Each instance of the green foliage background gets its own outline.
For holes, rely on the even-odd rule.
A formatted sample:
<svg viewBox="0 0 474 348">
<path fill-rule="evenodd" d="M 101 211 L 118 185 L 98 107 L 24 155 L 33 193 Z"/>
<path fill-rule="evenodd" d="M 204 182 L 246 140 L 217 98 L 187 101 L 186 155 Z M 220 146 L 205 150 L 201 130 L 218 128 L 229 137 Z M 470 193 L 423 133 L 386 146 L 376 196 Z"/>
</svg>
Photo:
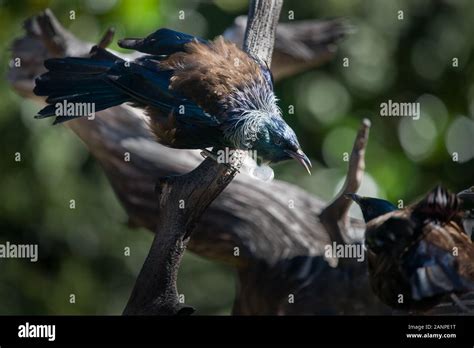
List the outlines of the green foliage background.
<svg viewBox="0 0 474 348">
<path fill-rule="evenodd" d="M 350 151 L 358 125 L 363 117 L 371 118 L 372 128 L 367 155 L 367 171 L 361 193 L 409 203 L 440 181 L 456 192 L 473 184 L 474 162 L 474 89 L 473 84 L 474 2 L 468 0 L 434 1 L 321 0 L 315 1 L 292 0 L 285 3 L 282 20 L 287 20 L 289 10 L 294 11 L 295 20 L 346 16 L 357 30 L 342 43 L 334 60 L 324 66 L 279 82 L 276 88 L 286 119 L 294 129 L 314 164 L 314 174 L 309 176 L 292 162 L 275 167 L 277 178 L 290 181 L 327 200 L 331 199 L 342 183 L 347 165 L 342 154 Z M 146 230 L 130 230 L 125 226 L 126 216 L 98 165 L 89 155 L 80 141 L 66 127 L 51 127 L 49 122 L 32 119 L 40 105 L 22 99 L 13 92 L 4 78 L 0 82 L 0 243 L 39 243 L 40 259 L 36 264 L 25 260 L 0 259 L 0 314 L 119 314 L 123 308 L 149 247 L 152 235 Z M 163 26 L 210 38 L 222 33 L 238 14 L 246 14 L 247 2 L 242 0 L 189 1 L 155 0 L 0 1 L 0 65 L 4 77 L 10 60 L 9 46 L 14 38 L 22 35 L 21 21 L 47 7 L 51 8 L 65 26 L 82 39 L 96 41 L 109 25 L 116 28 L 116 38 L 143 36 Z M 199 314 L 229 314 L 233 299 L 235 282 L 232 270 L 187 253 L 180 275 L 179 289 L 188 303 L 196 307 Z M 390 99 L 397 101 L 421 101 L 421 120 L 378 117 L 380 103 Z M 179 10 L 185 10 L 186 21 L 178 20 Z M 69 209 L 69 199 L 76 199 L 76 210 Z M 21 152 L 22 162 L 14 162 L 15 152 Z M 76 304 L 69 304 L 69 294 L 76 294 Z M 343 67 L 343 57 L 349 57 L 350 67 Z M 124 256 L 124 247 L 131 247 L 131 256 Z M 70 10 L 76 11 L 76 20 L 69 20 Z M 452 161 L 452 152 L 458 152 L 459 162 Z M 289 116 L 287 109 L 294 104 L 295 114 Z M 452 58 L 458 58 L 459 67 L 452 67 Z M 398 20 L 399 10 L 403 10 L 403 20 Z M 119 49 L 114 41 L 110 48 Z"/>
</svg>

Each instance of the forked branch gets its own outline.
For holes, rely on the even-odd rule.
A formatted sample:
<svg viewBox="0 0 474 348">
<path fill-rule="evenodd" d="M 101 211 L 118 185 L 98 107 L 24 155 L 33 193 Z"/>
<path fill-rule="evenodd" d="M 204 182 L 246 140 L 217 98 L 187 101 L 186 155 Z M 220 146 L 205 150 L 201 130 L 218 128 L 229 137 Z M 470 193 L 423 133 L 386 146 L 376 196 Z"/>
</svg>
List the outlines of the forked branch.
<svg viewBox="0 0 474 348">
<path fill-rule="evenodd" d="M 370 290 L 367 280 L 366 264 L 355 262 L 333 269 L 322 255 L 329 239 L 327 229 L 320 221 L 319 214 L 326 204 L 310 193 L 292 184 L 277 179 L 265 185 L 241 172 L 205 211 L 189 241 L 189 250 L 211 260 L 225 262 L 239 271 L 238 292 L 235 306 L 240 314 L 311 313 L 362 313 L 386 313 L 386 309 L 379 303 Z M 183 238 L 174 239 L 175 243 L 161 242 L 165 235 L 162 231 L 162 214 L 157 203 L 157 194 L 153 193 L 157 178 L 187 173 L 197 166 L 202 159 L 196 151 L 178 150 L 165 147 L 155 142 L 146 124 L 146 118 L 137 110 L 124 104 L 98 113 L 93 122 L 83 118 L 69 121 L 66 125 L 82 140 L 100 165 L 128 215 L 130 226 L 141 226 L 155 233 L 157 225 L 161 235 L 155 242 L 147 262 L 153 265 L 157 262 L 156 255 L 167 255 L 161 260 L 171 260 L 184 249 Z M 35 77 L 44 72 L 43 61 L 51 56 L 86 56 L 93 44 L 80 41 L 62 27 L 51 12 L 47 10 L 24 23 L 26 34 L 14 41 L 12 48 L 12 57 L 21 59 L 21 67 L 12 66 L 9 71 L 9 80 L 16 91 L 27 98 L 34 98 L 32 91 Z M 327 23 L 316 20 L 305 22 L 287 22 L 277 34 L 273 67 L 276 78 L 306 69 L 329 58 L 327 48 L 339 34 L 342 28 L 337 20 Z M 145 291 L 136 293 L 137 306 L 127 309 L 131 313 L 187 314 L 190 310 L 175 305 L 174 283 L 177 273 L 167 269 L 167 277 L 157 274 L 155 270 L 170 267 L 167 263 L 162 267 L 156 265 L 141 277 L 142 280 L 159 278 L 163 282 L 154 284 L 161 287 L 137 287 Z M 311 50 L 312 55 L 295 56 L 295 50 L 288 50 L 290 41 Z M 355 234 L 360 234 L 364 226 L 359 220 L 351 219 L 348 228 Z M 297 302 L 289 307 L 287 295 L 299 291 Z M 175 191 L 167 201 L 176 204 L 180 191 Z M 284 287 L 286 297 L 278 297 L 275 290 Z M 131 154 L 131 162 L 122 161 L 126 152 Z M 147 289 L 152 289 L 153 298 L 147 298 Z M 165 184 L 160 191 L 168 192 L 169 185 Z M 156 293 L 161 291 L 165 295 L 157 298 Z M 294 202 L 294 208 L 289 210 L 289 202 Z M 174 301 L 166 300 L 169 294 Z M 107 43 L 108 33 L 102 43 Z M 237 247 L 239 256 L 233 254 Z M 189 208 L 189 202 L 185 202 L 185 208 Z M 164 289 L 173 289 L 168 294 Z M 171 230 L 169 235 L 176 237 Z"/>
<path fill-rule="evenodd" d="M 152 246 L 143 266 L 124 312 L 124 314 L 172 314 L 193 313 L 188 307 L 183 307 L 179 302 L 177 288 L 177 279 L 180 263 L 191 233 L 195 225 L 211 202 L 217 197 L 232 180 L 243 163 L 222 164 L 216 163 L 212 158 L 208 157 L 195 169 L 190 173 L 179 176 L 168 177 L 161 180 L 158 185 L 160 193 L 160 210 L 157 229 Z M 282 0 L 272 1 L 254 0 L 250 2 L 249 19 L 244 48 L 248 53 L 265 61 L 269 64 L 273 48 L 275 32 L 282 3 Z"/>
</svg>

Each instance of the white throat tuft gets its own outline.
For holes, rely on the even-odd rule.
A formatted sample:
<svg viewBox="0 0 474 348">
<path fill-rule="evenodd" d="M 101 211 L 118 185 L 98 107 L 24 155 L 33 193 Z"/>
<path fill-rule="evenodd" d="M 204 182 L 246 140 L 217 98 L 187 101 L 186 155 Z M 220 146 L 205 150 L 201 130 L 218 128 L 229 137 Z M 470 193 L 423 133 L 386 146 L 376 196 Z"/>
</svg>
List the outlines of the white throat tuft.
<svg viewBox="0 0 474 348">
<path fill-rule="evenodd" d="M 253 84 L 235 91 L 229 98 L 229 103 L 235 116 L 231 118 L 230 126 L 224 129 L 224 135 L 228 141 L 232 143 L 236 148 L 243 149 L 249 149 L 257 139 L 261 128 L 270 118 L 277 117 L 281 117 L 281 111 L 277 104 L 278 100 L 272 90 L 268 88 L 264 88 L 260 85 Z"/>
</svg>

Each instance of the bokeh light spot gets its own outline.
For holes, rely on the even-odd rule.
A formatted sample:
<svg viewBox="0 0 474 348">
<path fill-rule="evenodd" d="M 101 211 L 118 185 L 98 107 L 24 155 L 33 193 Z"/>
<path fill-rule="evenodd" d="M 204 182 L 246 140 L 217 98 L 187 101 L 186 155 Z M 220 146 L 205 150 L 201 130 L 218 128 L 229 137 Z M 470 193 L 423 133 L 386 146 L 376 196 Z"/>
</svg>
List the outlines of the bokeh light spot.
<svg viewBox="0 0 474 348">
<path fill-rule="evenodd" d="M 461 163 L 466 162 L 474 158 L 474 121 L 473 121 L 466 117 L 462 116 L 455 119 L 451 124 L 446 134 L 446 147 L 450 155 L 456 152 L 458 155 L 458 161 Z"/>
<path fill-rule="evenodd" d="M 407 156 L 413 160 L 418 162 L 427 158 L 433 150 L 437 134 L 437 129 L 430 115 L 426 114 L 422 114 L 418 120 L 415 120 L 410 117 L 405 117 L 400 121 L 398 130 L 400 143 Z"/>
</svg>

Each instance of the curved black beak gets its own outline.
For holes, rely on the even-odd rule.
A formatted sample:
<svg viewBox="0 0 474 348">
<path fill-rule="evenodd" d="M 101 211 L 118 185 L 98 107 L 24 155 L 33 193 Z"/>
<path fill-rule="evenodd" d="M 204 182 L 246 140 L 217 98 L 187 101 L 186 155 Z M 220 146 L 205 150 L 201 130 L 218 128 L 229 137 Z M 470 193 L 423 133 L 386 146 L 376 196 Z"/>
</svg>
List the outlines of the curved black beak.
<svg viewBox="0 0 474 348">
<path fill-rule="evenodd" d="M 353 193 L 348 193 L 344 195 L 346 196 L 345 197 L 349 199 L 352 199 L 355 203 L 359 204 L 361 200 L 362 197 L 357 194 Z"/>
<path fill-rule="evenodd" d="M 285 150 L 286 153 L 294 159 L 298 161 L 307 171 L 311 176 L 311 172 L 310 169 L 312 166 L 310 161 L 308 158 L 301 149 L 298 149 L 296 152 L 291 150 Z"/>
</svg>

